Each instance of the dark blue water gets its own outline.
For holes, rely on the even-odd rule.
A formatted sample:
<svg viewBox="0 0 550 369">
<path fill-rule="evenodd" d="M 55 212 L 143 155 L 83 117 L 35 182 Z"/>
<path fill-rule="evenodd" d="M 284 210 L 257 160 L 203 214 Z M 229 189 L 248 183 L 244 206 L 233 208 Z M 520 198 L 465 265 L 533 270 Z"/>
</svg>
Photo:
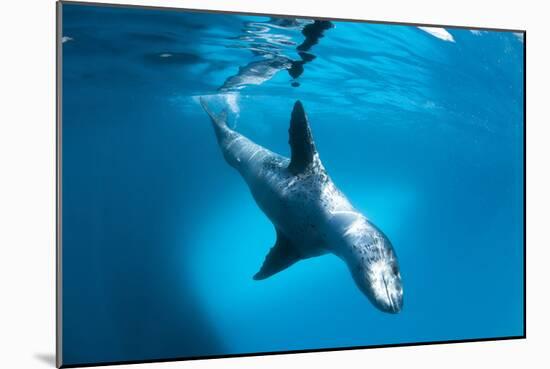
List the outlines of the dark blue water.
<svg viewBox="0 0 550 369">
<path fill-rule="evenodd" d="M 523 44 L 521 36 L 508 32 L 486 32 L 457 29 L 422 30 L 418 27 L 245 16 L 63 5 L 63 184 L 63 359 L 65 364 L 184 357 L 522 335 L 523 331 Z M 228 108 L 230 125 L 261 145 L 288 157 L 288 126 L 292 104 L 299 98 L 305 106 L 321 158 L 331 177 L 349 199 L 391 239 L 399 258 L 404 287 L 404 307 L 399 315 L 386 314 L 376 309 L 357 288 L 344 264 L 332 254 L 303 261 L 264 281 L 252 281 L 275 239 L 274 227 L 258 208 L 242 178 L 224 162 L 210 124 L 196 100 L 207 95 L 214 109 Z"/>
</svg>

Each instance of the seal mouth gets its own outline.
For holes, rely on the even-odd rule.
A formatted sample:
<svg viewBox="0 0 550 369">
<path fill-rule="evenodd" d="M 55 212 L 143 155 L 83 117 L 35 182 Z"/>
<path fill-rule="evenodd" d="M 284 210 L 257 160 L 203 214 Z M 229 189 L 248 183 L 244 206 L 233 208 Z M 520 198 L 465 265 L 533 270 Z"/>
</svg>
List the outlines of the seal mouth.
<svg viewBox="0 0 550 369">
<path fill-rule="evenodd" d="M 399 273 L 393 273 L 392 263 L 385 260 L 379 260 L 370 266 L 368 273 L 368 278 L 373 297 L 376 305 L 380 310 L 391 313 L 397 313 L 401 311 L 402 307 L 402 289 Z"/>
<path fill-rule="evenodd" d="M 401 310 L 401 306 L 397 302 L 390 293 L 388 289 L 388 285 L 385 276 L 381 276 L 384 284 L 384 288 L 386 293 L 387 300 L 389 304 L 388 309 L 387 311 L 393 313 L 397 313 Z"/>
</svg>

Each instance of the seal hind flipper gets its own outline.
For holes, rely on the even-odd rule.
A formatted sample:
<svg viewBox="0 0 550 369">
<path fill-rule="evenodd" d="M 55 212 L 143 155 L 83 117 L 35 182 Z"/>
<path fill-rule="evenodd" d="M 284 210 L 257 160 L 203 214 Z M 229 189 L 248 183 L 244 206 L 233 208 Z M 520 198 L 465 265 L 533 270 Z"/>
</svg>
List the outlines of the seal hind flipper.
<svg viewBox="0 0 550 369">
<path fill-rule="evenodd" d="M 210 110 L 204 97 L 200 96 L 199 101 L 202 107 L 206 113 L 207 113 L 211 120 L 214 125 L 218 127 L 227 127 L 227 112 L 225 109 L 218 115 L 217 115 Z"/>
<path fill-rule="evenodd" d="M 220 145 L 221 145 L 224 140 L 228 137 L 235 134 L 228 126 L 227 123 L 227 110 L 224 109 L 220 114 L 216 115 L 208 106 L 206 101 L 204 97 L 200 97 L 199 100 L 202 107 L 207 114 L 210 118 L 215 131 L 216 136 Z"/>
<path fill-rule="evenodd" d="M 266 258 L 259 272 L 254 275 L 253 280 L 260 280 L 265 279 L 287 268 L 298 261 L 302 259 L 290 242 L 290 240 L 279 231 L 277 229 L 277 239 L 275 244 L 271 249 Z"/>
<path fill-rule="evenodd" d="M 291 149 L 291 161 L 288 168 L 293 174 L 298 174 L 304 171 L 314 161 L 317 154 L 308 120 L 305 113 L 302 103 L 298 100 L 295 104 L 291 116 L 291 120 L 289 130 L 289 142 Z"/>
</svg>

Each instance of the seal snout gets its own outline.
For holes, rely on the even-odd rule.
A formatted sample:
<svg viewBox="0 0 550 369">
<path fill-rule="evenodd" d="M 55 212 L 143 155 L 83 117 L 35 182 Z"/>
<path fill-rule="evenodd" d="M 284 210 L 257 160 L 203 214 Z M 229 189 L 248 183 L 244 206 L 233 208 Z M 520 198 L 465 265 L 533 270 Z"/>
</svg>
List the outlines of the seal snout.
<svg viewBox="0 0 550 369">
<path fill-rule="evenodd" d="M 395 314 L 401 312 L 403 305 L 403 291 L 401 279 L 395 259 L 384 258 L 374 261 L 366 265 L 363 274 L 363 278 L 358 278 L 359 284 L 365 283 L 362 289 L 376 307 L 382 311 Z"/>
<path fill-rule="evenodd" d="M 392 313 L 398 313 L 401 311 L 403 304 L 403 295 L 400 278 L 398 275 L 387 275 L 383 277 L 384 289 L 385 295 L 380 296 L 381 304 L 382 309 L 387 312 Z M 388 283 L 388 279 L 391 281 Z"/>
</svg>

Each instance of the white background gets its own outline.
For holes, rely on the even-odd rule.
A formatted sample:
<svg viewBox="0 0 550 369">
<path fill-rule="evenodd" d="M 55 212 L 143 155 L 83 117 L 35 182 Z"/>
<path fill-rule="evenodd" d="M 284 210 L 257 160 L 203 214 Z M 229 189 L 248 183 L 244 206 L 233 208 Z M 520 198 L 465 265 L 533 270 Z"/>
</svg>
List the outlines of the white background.
<svg viewBox="0 0 550 369">
<path fill-rule="evenodd" d="M 385 0 L 377 1 L 339 0 L 335 1 L 291 0 L 250 1 L 246 0 L 172 0 L 128 0 L 135 4 L 319 16 L 458 25 L 527 29 L 527 70 L 528 184 L 527 188 L 528 310 L 527 340 L 444 345 L 323 353 L 138 365 L 133 368 L 274 368 L 299 366 L 327 368 L 338 367 L 354 368 L 397 367 L 447 368 L 480 367 L 498 368 L 547 367 L 550 347 L 548 265 L 550 261 L 548 229 L 550 146 L 549 128 L 550 123 L 549 64 L 550 13 L 543 10 L 544 1 L 471 1 Z M 55 134 L 55 4 L 53 0 L 11 0 L 2 3 L 0 13 L 1 40 L 0 99 L 0 368 L 53 368 L 55 346 L 55 235 L 54 231 L 55 221 Z"/>
</svg>

